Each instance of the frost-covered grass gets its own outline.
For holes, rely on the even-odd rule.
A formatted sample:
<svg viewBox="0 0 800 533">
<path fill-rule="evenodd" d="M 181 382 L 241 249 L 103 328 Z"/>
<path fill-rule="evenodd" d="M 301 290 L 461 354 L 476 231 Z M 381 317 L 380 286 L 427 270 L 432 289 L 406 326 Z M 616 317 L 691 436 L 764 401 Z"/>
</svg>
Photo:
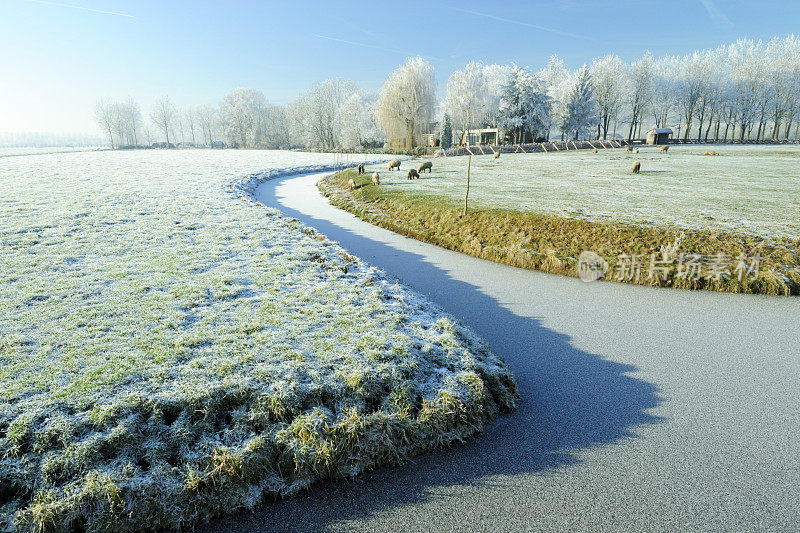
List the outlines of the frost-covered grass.
<svg viewBox="0 0 800 533">
<path fill-rule="evenodd" d="M 332 203 L 391 230 L 447 248 L 515 266 L 574 276 L 578 275 L 578 259 L 583 251 L 597 252 L 608 264 L 606 279 L 656 286 L 786 295 L 800 293 L 799 219 L 800 195 L 795 167 L 800 163 L 800 147 L 718 147 L 719 157 L 701 155 L 707 148 L 675 146 L 666 155 L 645 147 L 637 155 L 618 150 L 527 154 L 503 154 L 499 160 L 488 156 L 472 157 L 469 215 L 462 217 L 467 161 L 466 157 L 434 158 L 432 172 L 410 181 L 404 176 L 411 163 L 403 163 L 401 172 L 390 172 L 380 165 L 371 165 L 364 176 L 345 173 L 320 181 L 320 187 Z M 700 275 L 679 274 L 679 263 L 696 258 Z M 663 260 L 662 249 L 671 250 L 666 274 L 650 267 Z M 633 161 L 642 161 L 643 173 L 635 175 L 629 170 Z M 370 171 L 380 172 L 380 186 L 370 185 Z M 346 180 L 352 177 L 359 187 L 350 192 Z M 744 272 L 758 261 L 758 271 Z M 625 266 L 639 265 L 635 273 Z"/>
<path fill-rule="evenodd" d="M 694 146 L 671 146 L 667 154 L 660 153 L 656 147 L 641 147 L 638 155 L 620 150 L 579 151 L 527 154 L 503 154 L 497 161 L 490 156 L 472 157 L 470 200 L 477 207 L 502 208 L 530 211 L 591 220 L 608 220 L 735 232 L 768 237 L 800 238 L 800 145 Z M 432 174 L 415 181 L 405 180 L 406 163 L 401 174 L 381 171 L 382 165 L 374 165 L 387 188 L 396 188 L 406 194 L 439 196 L 458 202 L 463 200 L 465 186 L 467 157 L 434 158 Z M 641 161 L 642 172 L 636 176 L 630 172 L 633 161 Z M 720 152 L 720 157 L 702 156 L 707 149 Z"/>
<path fill-rule="evenodd" d="M 430 304 L 294 220 L 256 204 L 244 193 L 262 178 L 237 179 L 258 170 L 332 163 L 332 155 L 279 152 L 192 150 L 38 155 L 0 159 L 0 243 L 3 251 L 0 276 L 0 529 L 120 531 L 182 528 L 213 515 L 256 504 L 262 496 L 290 494 L 322 478 L 348 476 L 462 439 L 480 430 L 487 419 L 514 406 L 516 387 L 506 367 L 471 333 Z"/>
</svg>

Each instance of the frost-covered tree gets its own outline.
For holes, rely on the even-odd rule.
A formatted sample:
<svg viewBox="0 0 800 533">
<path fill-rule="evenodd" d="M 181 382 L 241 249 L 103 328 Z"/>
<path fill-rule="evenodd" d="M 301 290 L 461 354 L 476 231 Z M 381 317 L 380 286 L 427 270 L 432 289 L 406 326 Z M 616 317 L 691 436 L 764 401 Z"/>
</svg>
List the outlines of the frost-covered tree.
<svg viewBox="0 0 800 533">
<path fill-rule="evenodd" d="M 285 107 L 265 103 L 256 115 L 256 120 L 253 131 L 253 135 L 252 146 L 259 148 L 270 149 L 285 149 L 290 147 L 288 132 L 288 124 L 286 118 Z"/>
<path fill-rule="evenodd" d="M 563 125 L 567 114 L 566 103 L 567 96 L 572 87 L 572 75 L 565 65 L 563 61 L 555 55 L 552 55 L 546 68 L 536 74 L 537 79 L 541 80 L 552 103 L 551 108 L 550 119 L 547 126 L 547 137 L 549 138 L 551 129 L 554 125 L 558 127 Z M 562 128 L 560 137 L 564 140 L 565 132 Z"/>
<path fill-rule="evenodd" d="M 653 84 L 650 105 L 654 122 L 654 126 L 658 128 L 667 127 L 670 120 L 670 115 L 676 104 L 676 94 L 678 90 L 676 86 L 677 78 L 679 58 L 672 56 L 665 56 L 653 61 Z"/>
<path fill-rule="evenodd" d="M 762 43 L 741 39 L 728 47 L 728 57 L 734 101 L 734 106 L 739 128 L 738 139 L 742 141 L 748 138 L 757 112 L 760 94 L 763 89 L 764 74 L 763 69 Z"/>
<path fill-rule="evenodd" d="M 192 145 L 196 145 L 196 136 L 197 116 L 194 107 L 187 107 L 182 110 L 181 113 L 183 117 L 183 121 L 186 127 L 190 137 Z"/>
<path fill-rule="evenodd" d="M 359 89 L 353 82 L 336 78 L 327 80 L 314 86 L 311 90 L 300 98 L 297 108 L 296 125 L 300 128 L 299 135 L 308 147 L 332 150 L 339 145 L 339 114 L 340 108 L 349 97 Z"/>
<path fill-rule="evenodd" d="M 195 106 L 195 112 L 198 124 L 201 130 L 203 136 L 204 142 L 207 146 L 211 147 L 215 139 L 216 135 L 215 135 L 219 118 L 219 112 L 217 107 L 209 104 Z"/>
<path fill-rule="evenodd" d="M 782 139 L 789 140 L 792 125 L 800 119 L 800 37 L 793 35 L 788 35 L 781 43 L 777 55 L 779 63 L 779 71 L 783 74 L 778 82 L 776 109 L 774 114 L 775 128 L 774 138 L 781 138 L 781 126 L 785 124 Z"/>
<path fill-rule="evenodd" d="M 129 139 L 127 123 L 127 112 L 125 104 L 121 102 L 112 102 L 113 130 L 118 140 L 118 145 L 120 146 L 128 144 L 131 144 Z"/>
<path fill-rule="evenodd" d="M 256 136 L 256 130 L 262 115 L 266 110 L 268 104 L 262 92 L 251 88 L 238 88 L 231 91 L 224 97 L 219 106 L 220 119 L 223 130 L 228 140 L 242 148 L 255 146 Z"/>
<path fill-rule="evenodd" d="M 488 109 L 488 93 L 486 79 L 484 75 L 484 65 L 479 62 L 470 62 L 464 69 L 455 71 L 449 78 L 447 82 L 446 94 L 443 104 L 444 111 L 450 118 L 453 128 L 459 133 L 462 140 L 466 131 L 480 126 Z"/>
<path fill-rule="evenodd" d="M 434 70 L 432 65 L 419 57 L 409 59 L 392 73 L 381 89 L 376 106 L 375 114 L 377 123 L 382 132 L 388 137 L 392 146 L 413 149 L 420 134 L 428 128 L 432 120 L 435 102 Z"/>
<path fill-rule="evenodd" d="M 701 62 L 700 66 L 703 76 L 700 86 L 700 95 L 695 107 L 695 117 L 698 121 L 697 126 L 697 141 L 699 142 L 703 139 L 704 127 L 707 132 L 712 121 L 717 102 L 716 103 L 717 96 L 716 89 L 718 81 L 714 79 L 714 75 L 717 71 L 714 67 L 715 56 L 712 51 L 706 50 L 701 52 Z M 687 123 L 687 134 L 689 131 L 689 127 Z"/>
<path fill-rule="evenodd" d="M 131 97 L 123 101 L 112 101 L 108 99 L 102 99 L 98 102 L 95 115 L 98 123 L 107 135 L 112 148 L 127 145 L 136 147 L 139 143 L 139 137 L 142 127 L 142 119 L 139 105 Z"/>
<path fill-rule="evenodd" d="M 710 71 L 708 79 L 704 87 L 704 93 L 702 98 L 708 119 L 706 122 L 705 131 L 703 138 L 706 142 L 710 140 L 712 129 L 715 142 L 719 136 L 720 125 L 724 116 L 724 112 L 725 96 L 727 92 L 727 74 L 723 57 L 721 56 L 720 49 L 711 51 L 707 51 L 707 59 Z"/>
<path fill-rule="evenodd" d="M 594 82 L 596 96 L 599 112 L 603 139 L 606 139 L 612 122 L 615 121 L 621 109 L 627 89 L 626 65 L 618 56 L 610 54 L 593 62 L 590 73 Z"/>
<path fill-rule="evenodd" d="M 567 115 L 562 129 L 574 133 L 574 139 L 589 135 L 597 126 L 599 121 L 597 100 L 594 91 L 594 86 L 588 66 L 584 65 L 574 76 L 574 85 L 567 98 Z"/>
<path fill-rule="evenodd" d="M 684 140 L 689 139 L 692 122 L 700 102 L 707 89 L 707 79 L 710 73 L 708 63 L 702 53 L 695 52 L 680 58 L 675 87 L 676 87 L 677 100 L 685 126 Z"/>
<path fill-rule="evenodd" d="M 126 139 L 128 144 L 134 146 L 139 146 L 139 137 L 142 126 L 142 117 L 140 108 L 137 102 L 133 98 L 129 98 L 121 104 L 121 111 L 123 119 Z"/>
<path fill-rule="evenodd" d="M 503 90 L 498 120 L 500 127 L 509 133 L 515 143 L 524 142 L 527 134 L 533 140 L 545 134 L 550 120 L 551 99 L 545 92 L 540 80 L 528 73 L 524 68 L 514 65 Z"/>
<path fill-rule="evenodd" d="M 628 100 L 630 108 L 630 125 L 628 137 L 629 141 L 633 139 L 637 132 L 636 131 L 637 126 L 641 129 L 641 123 L 643 119 L 643 114 L 649 105 L 651 100 L 654 80 L 653 77 L 653 61 L 652 56 L 648 50 L 641 59 L 632 64 L 629 73 L 629 96 Z"/>
<path fill-rule="evenodd" d="M 770 133 L 770 139 L 775 140 L 781 139 L 781 126 L 785 123 L 787 128 L 785 138 L 788 138 L 788 132 L 796 114 L 800 96 L 800 38 L 790 35 L 785 38 L 774 38 L 766 45 L 767 77 L 770 87 L 771 96 L 767 113 L 768 119 L 772 121 L 772 129 Z M 766 133 L 762 131 L 762 138 L 766 137 Z"/>
<path fill-rule="evenodd" d="M 167 147 L 170 145 L 170 134 L 176 114 L 176 110 L 168 96 L 163 95 L 156 98 L 153 104 L 153 108 L 150 116 L 151 120 L 158 130 L 160 130 L 164 135 Z"/>
<path fill-rule="evenodd" d="M 486 98 L 484 108 L 483 126 L 488 127 L 497 127 L 498 123 L 499 113 L 505 87 L 511 74 L 514 70 L 514 66 L 510 65 L 501 65 L 494 64 L 484 66 L 483 70 L 485 81 Z"/>
<path fill-rule="evenodd" d="M 374 112 L 377 95 L 366 95 L 358 90 L 348 97 L 341 106 L 339 110 L 339 126 L 341 146 L 348 149 L 357 149 L 375 146 L 381 143 L 381 136 L 374 119 Z"/>
<path fill-rule="evenodd" d="M 176 109 L 175 116 L 173 122 L 174 125 L 173 130 L 173 139 L 177 142 L 175 143 L 185 144 L 185 131 L 183 119 L 183 113 L 179 110 Z"/>
</svg>

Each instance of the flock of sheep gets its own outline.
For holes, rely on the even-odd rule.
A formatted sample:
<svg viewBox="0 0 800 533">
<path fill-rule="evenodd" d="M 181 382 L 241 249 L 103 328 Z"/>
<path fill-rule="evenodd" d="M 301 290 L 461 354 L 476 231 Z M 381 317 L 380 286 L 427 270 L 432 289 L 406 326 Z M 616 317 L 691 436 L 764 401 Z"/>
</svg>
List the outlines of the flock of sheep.
<svg viewBox="0 0 800 533">
<path fill-rule="evenodd" d="M 429 160 L 420 164 L 417 169 L 412 168 L 407 171 L 407 180 L 419 178 L 419 175 L 426 170 L 430 173 L 432 170 L 432 164 Z M 395 159 L 388 163 L 387 167 L 389 171 L 400 170 L 401 160 Z M 632 173 L 638 174 L 641 170 L 641 161 L 635 161 L 632 166 Z M 379 174 L 376 172 L 372 174 L 372 184 L 376 186 L 380 184 Z M 629 146 L 625 146 L 625 151 L 637 154 L 639 153 L 639 148 Z M 356 182 L 351 178 L 348 182 L 348 187 L 352 190 L 356 189 Z M 670 145 L 662 145 L 658 147 L 660 152 L 667 153 L 669 149 Z M 365 173 L 365 169 L 364 164 L 359 164 L 357 170 L 359 175 Z M 715 151 L 707 151 L 702 155 L 709 156 L 716 156 L 721 155 Z M 494 159 L 500 158 L 500 152 L 494 152 Z M 597 149 L 593 148 L 592 153 L 598 153 Z"/>
<path fill-rule="evenodd" d="M 419 178 L 420 173 L 425 171 L 432 172 L 432 162 L 428 161 L 421 163 L 417 169 L 412 168 L 407 171 L 407 178 L 408 180 Z M 388 163 L 388 170 L 391 171 L 395 169 L 400 170 L 401 161 L 396 159 Z M 376 172 L 371 175 L 372 184 L 376 186 L 380 184 L 380 175 Z M 365 168 L 364 164 L 359 164 L 357 167 L 357 173 L 360 175 L 365 173 Z M 356 189 L 356 183 L 352 178 L 348 180 L 348 186 L 350 190 Z"/>
</svg>

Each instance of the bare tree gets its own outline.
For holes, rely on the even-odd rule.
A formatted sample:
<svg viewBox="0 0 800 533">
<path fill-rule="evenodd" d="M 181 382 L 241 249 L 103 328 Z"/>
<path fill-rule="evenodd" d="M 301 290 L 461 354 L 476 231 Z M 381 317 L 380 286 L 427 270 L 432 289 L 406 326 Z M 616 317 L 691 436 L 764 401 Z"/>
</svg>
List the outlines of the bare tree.
<svg viewBox="0 0 800 533">
<path fill-rule="evenodd" d="M 142 125 L 142 118 L 140 109 L 138 103 L 130 97 L 124 102 L 122 103 L 121 110 L 123 117 L 127 139 L 129 144 L 135 147 L 139 145 L 139 135 Z"/>
<path fill-rule="evenodd" d="M 196 146 L 195 126 L 196 120 L 196 115 L 194 107 L 188 107 L 183 109 L 182 114 L 183 118 L 183 122 L 188 130 L 191 140 L 192 145 Z"/>
<path fill-rule="evenodd" d="M 168 96 L 164 95 L 155 99 L 150 117 L 155 126 L 165 135 L 167 148 L 170 146 L 170 132 L 175 118 L 176 112 L 175 108 Z"/>
<path fill-rule="evenodd" d="M 207 104 L 196 106 L 195 111 L 199 125 L 203 134 L 205 144 L 210 147 L 213 146 L 215 129 L 218 121 L 218 110 L 215 106 Z"/>
<path fill-rule="evenodd" d="M 113 121 L 113 128 L 115 135 L 116 133 L 118 147 L 128 144 L 130 144 L 127 133 L 128 133 L 128 127 L 127 125 L 125 104 L 118 102 L 113 102 L 111 106 Z"/>
<path fill-rule="evenodd" d="M 95 107 L 95 119 L 107 136 L 111 149 L 115 148 L 113 133 L 114 132 L 116 112 L 114 108 L 115 104 L 109 100 L 101 97 L 98 101 Z"/>
</svg>

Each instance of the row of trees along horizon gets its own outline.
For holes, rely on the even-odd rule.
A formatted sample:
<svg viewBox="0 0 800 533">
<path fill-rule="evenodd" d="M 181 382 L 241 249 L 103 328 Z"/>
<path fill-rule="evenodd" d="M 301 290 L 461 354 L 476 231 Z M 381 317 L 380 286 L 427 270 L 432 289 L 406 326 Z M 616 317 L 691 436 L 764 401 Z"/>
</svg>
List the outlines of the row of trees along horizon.
<svg viewBox="0 0 800 533">
<path fill-rule="evenodd" d="M 422 143 L 422 134 L 435 133 L 444 148 L 463 138 L 464 131 L 480 128 L 499 128 L 506 133 L 506 141 L 515 143 L 549 139 L 638 138 L 650 127 L 671 127 L 680 139 L 702 141 L 797 140 L 800 127 L 800 38 L 792 35 L 764 42 L 742 39 L 731 44 L 678 56 L 653 57 L 649 52 L 629 64 L 611 53 L 571 72 L 557 55 L 542 69 L 533 73 L 526 67 L 471 62 L 448 78 L 444 100 L 437 102 L 433 65 L 419 57 L 410 58 L 390 75 L 377 95 L 363 92 L 353 81 L 332 78 L 318 84 L 293 103 L 272 106 L 259 89 L 235 88 L 217 105 L 201 105 L 177 109 L 166 95 L 156 98 L 149 116 L 155 135 L 134 100 L 114 101 L 102 98 L 96 106 L 96 118 L 112 147 L 150 146 L 155 138 L 167 145 L 212 146 L 221 142 L 233 147 L 278 149 L 351 150 L 382 148 L 410 150 Z"/>
</svg>

